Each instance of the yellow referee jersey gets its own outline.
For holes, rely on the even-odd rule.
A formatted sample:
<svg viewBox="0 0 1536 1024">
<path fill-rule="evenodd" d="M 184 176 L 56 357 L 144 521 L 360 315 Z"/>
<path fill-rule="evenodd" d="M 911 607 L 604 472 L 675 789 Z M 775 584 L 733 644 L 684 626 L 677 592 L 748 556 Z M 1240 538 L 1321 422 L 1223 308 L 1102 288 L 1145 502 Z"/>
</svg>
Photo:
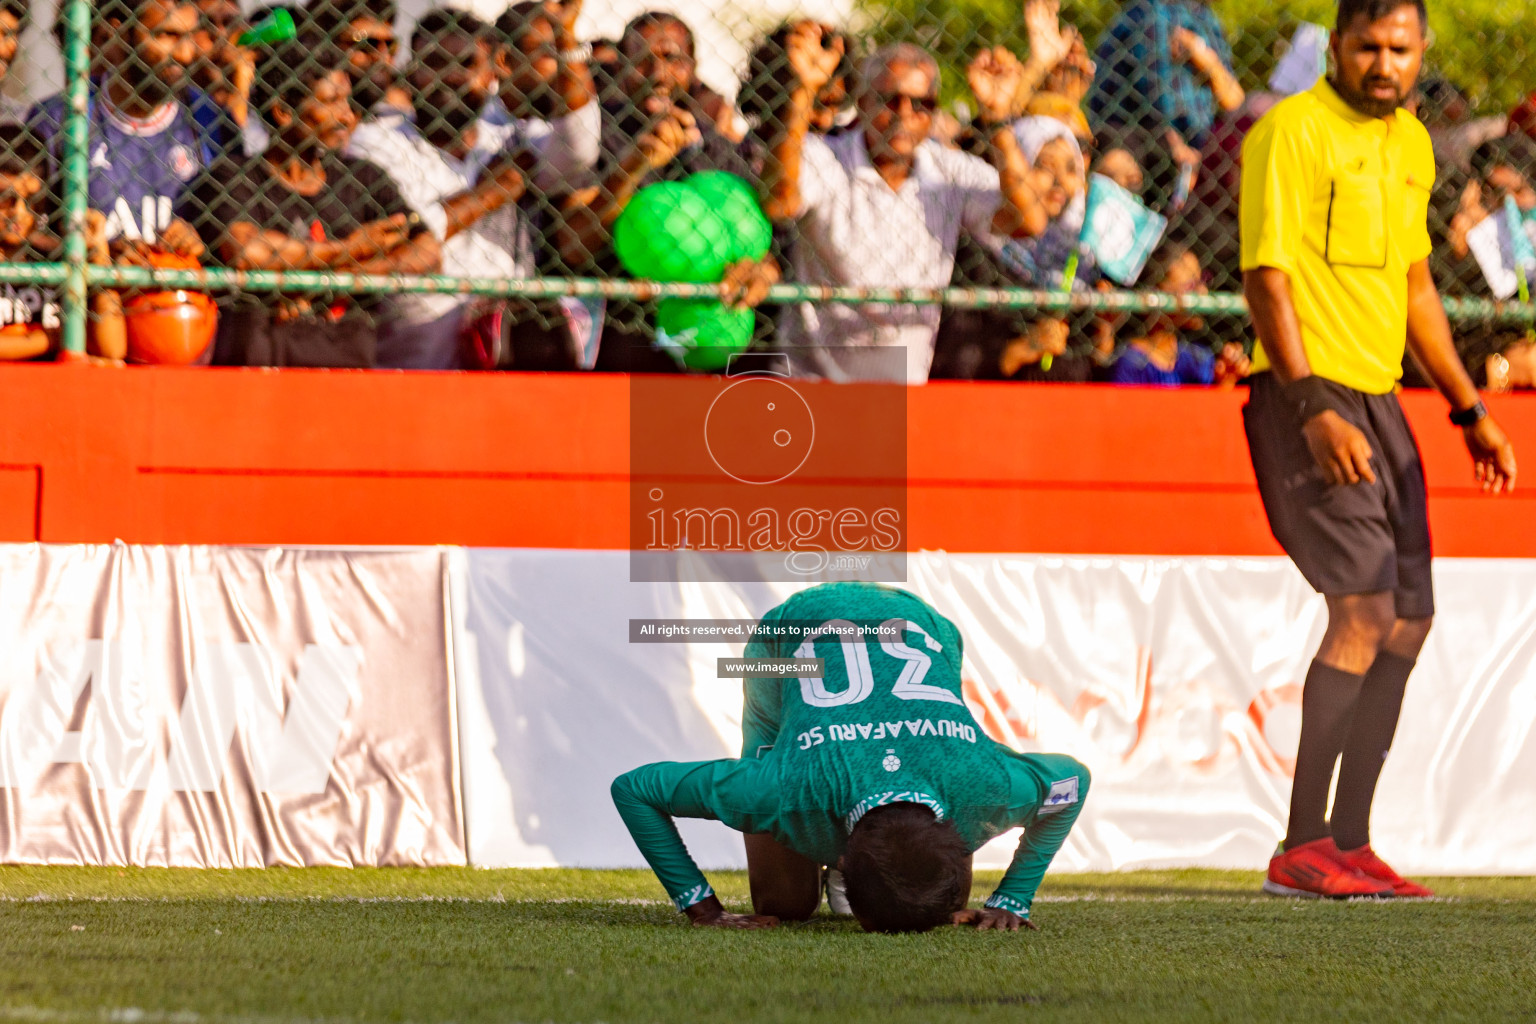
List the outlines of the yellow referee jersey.
<svg viewBox="0 0 1536 1024">
<path fill-rule="evenodd" d="M 1351 108 L 1324 78 L 1310 91 L 1283 100 L 1255 125 L 1244 141 L 1241 189 L 1242 268 L 1272 267 L 1288 273 L 1305 351 L 1313 373 L 1362 392 L 1382 394 L 1392 391 L 1400 375 L 1406 339 L 1407 270 L 1432 251 L 1425 218 L 1436 169 L 1429 134 L 1418 120 L 1401 108 L 1390 118 L 1373 118 Z M 1260 344 L 1253 363 L 1256 372 L 1271 365 Z"/>
</svg>

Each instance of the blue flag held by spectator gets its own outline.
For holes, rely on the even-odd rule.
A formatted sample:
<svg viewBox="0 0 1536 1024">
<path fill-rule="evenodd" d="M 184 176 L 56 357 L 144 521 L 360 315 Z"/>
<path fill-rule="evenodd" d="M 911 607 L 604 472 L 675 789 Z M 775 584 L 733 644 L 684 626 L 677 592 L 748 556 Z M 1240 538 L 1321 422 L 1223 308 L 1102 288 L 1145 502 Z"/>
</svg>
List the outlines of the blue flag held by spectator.
<svg viewBox="0 0 1536 1024">
<path fill-rule="evenodd" d="M 1529 223 L 1517 204 L 1515 197 L 1506 195 L 1503 206 L 1504 217 L 1511 240 L 1513 260 L 1517 271 L 1519 299 L 1523 303 L 1530 303 L 1530 280 L 1532 272 L 1536 269 L 1536 246 L 1531 239 Z"/>
<path fill-rule="evenodd" d="M 1084 225 L 1079 246 L 1092 255 L 1103 274 L 1120 285 L 1128 287 L 1135 283 L 1162 237 L 1168 220 L 1147 207 L 1137 196 L 1104 175 L 1090 175 Z"/>
</svg>

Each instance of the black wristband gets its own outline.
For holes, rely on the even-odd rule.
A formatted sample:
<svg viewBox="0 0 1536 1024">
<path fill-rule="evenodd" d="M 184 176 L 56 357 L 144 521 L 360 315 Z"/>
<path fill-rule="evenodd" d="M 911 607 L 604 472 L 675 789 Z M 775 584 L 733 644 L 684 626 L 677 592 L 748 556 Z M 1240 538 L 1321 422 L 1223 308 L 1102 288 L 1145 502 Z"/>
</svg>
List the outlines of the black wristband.
<svg viewBox="0 0 1536 1024">
<path fill-rule="evenodd" d="M 1483 401 L 1479 399 L 1472 407 L 1458 411 L 1454 411 L 1449 414 L 1450 422 L 1455 426 L 1464 428 L 1472 426 L 1488 416 L 1488 411 Z"/>
<path fill-rule="evenodd" d="M 1282 393 L 1292 407 L 1299 423 L 1304 423 L 1324 411 L 1331 410 L 1341 415 L 1346 411 L 1345 403 L 1331 382 L 1313 373 L 1284 386 Z"/>
</svg>

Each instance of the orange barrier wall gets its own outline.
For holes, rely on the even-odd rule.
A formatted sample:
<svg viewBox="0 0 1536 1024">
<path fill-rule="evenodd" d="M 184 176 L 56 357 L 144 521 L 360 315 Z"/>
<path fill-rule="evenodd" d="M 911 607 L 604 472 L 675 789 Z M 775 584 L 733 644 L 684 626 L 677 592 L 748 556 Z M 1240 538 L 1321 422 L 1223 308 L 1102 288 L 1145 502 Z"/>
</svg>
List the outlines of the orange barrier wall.
<svg viewBox="0 0 1536 1024">
<path fill-rule="evenodd" d="M 445 543 L 505 547 L 626 548 L 628 380 L 617 376 L 452 374 L 137 368 L 120 370 L 54 365 L 0 366 L 0 541 L 365 545 Z M 1276 554 L 1254 485 L 1239 417 L 1244 392 L 938 383 L 909 390 L 909 537 L 914 547 L 946 550 L 1128 554 Z M 1426 458 L 1437 553 L 1465 557 L 1536 557 L 1536 485 L 1495 501 L 1474 488 L 1469 460 L 1438 396 L 1410 393 L 1404 400 Z M 1491 399 L 1490 405 L 1531 465 L 1536 466 L 1536 396 Z"/>
</svg>

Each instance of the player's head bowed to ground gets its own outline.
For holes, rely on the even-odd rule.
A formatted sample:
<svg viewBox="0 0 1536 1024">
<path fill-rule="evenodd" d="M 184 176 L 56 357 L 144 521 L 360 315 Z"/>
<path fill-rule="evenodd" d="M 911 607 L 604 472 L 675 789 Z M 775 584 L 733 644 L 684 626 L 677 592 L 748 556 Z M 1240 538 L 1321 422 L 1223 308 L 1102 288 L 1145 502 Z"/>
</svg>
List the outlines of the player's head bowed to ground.
<svg viewBox="0 0 1536 1024">
<path fill-rule="evenodd" d="M 852 914 L 868 932 L 923 932 L 952 921 L 952 915 L 965 909 L 971 889 L 971 851 L 952 823 L 938 819 L 933 810 L 920 804 L 900 802 L 871 810 L 851 829 L 840 865 Z"/>
<path fill-rule="evenodd" d="M 1082 808 L 1090 780 L 1085 766 L 1062 754 L 1020 754 L 986 737 L 961 696 L 962 640 L 954 624 L 913 594 L 872 584 L 838 582 L 802 590 L 764 616 L 745 652 L 742 756 L 692 763 L 664 762 L 640 767 L 614 780 L 612 798 L 638 846 L 677 906 L 694 924 L 754 929 L 810 918 L 818 911 L 824 870 L 837 867 L 851 914 L 870 932 L 922 932 L 946 923 L 1013 932 L 1027 926 L 1035 890 Z M 744 833 L 754 914 L 727 913 L 686 850 L 671 819 L 678 816 L 716 819 Z M 1012 864 L 983 908 L 969 909 L 972 854 L 992 838 L 1017 826 L 1025 830 Z M 838 878 L 828 870 L 828 899 L 837 913 Z"/>
</svg>

